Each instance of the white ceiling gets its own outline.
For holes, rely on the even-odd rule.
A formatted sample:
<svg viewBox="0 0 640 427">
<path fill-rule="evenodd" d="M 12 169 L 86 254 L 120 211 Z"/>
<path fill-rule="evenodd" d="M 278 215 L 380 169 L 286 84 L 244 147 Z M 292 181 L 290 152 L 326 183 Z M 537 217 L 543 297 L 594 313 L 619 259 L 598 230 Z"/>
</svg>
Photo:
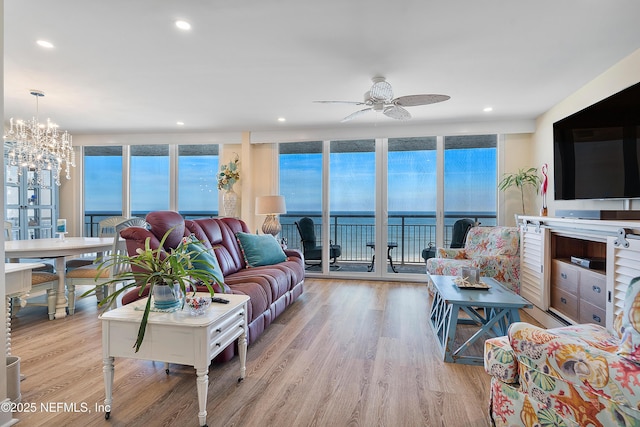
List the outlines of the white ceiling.
<svg viewBox="0 0 640 427">
<path fill-rule="evenodd" d="M 4 67 L 5 117 L 29 118 L 35 114 L 35 99 L 28 90 L 39 89 L 47 94 L 40 102 L 40 120 L 50 117 L 73 133 L 277 131 L 299 129 L 345 128 L 371 123 L 381 127 L 398 122 L 376 113 L 342 124 L 340 120 L 362 106 L 319 104 L 313 100 L 361 100 L 374 75 L 384 75 L 392 85 L 396 96 L 420 93 L 448 94 L 452 99 L 443 103 L 408 108 L 413 117 L 411 124 L 533 119 L 640 47 L 640 2 L 636 0 L 449 0 L 383 0 L 134 0 L 4 0 Z M 189 20 L 193 30 L 185 33 L 173 26 L 176 19 Z M 34 43 L 40 38 L 54 43 L 55 49 L 43 49 Z M 482 112 L 485 105 L 494 107 L 491 113 Z"/>
</svg>

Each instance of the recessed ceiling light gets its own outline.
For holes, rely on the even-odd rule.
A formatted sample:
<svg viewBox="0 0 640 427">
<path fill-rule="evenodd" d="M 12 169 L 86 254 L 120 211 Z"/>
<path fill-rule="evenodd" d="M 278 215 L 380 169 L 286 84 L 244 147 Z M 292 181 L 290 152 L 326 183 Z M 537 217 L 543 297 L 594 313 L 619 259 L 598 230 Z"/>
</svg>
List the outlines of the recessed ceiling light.
<svg viewBox="0 0 640 427">
<path fill-rule="evenodd" d="M 285 122 L 286 120 L 287 119 L 283 117 L 279 117 L 277 120 L 280 122 Z"/>
<path fill-rule="evenodd" d="M 184 122 L 180 121 L 179 121 L 175 123 L 179 126 L 183 126 L 184 124 Z"/>
<path fill-rule="evenodd" d="M 187 21 L 181 20 L 177 20 L 175 23 L 175 24 L 179 29 L 184 30 L 189 30 L 191 29 L 191 25 Z"/>
<path fill-rule="evenodd" d="M 54 48 L 54 45 L 50 42 L 43 40 L 38 40 L 37 43 L 40 46 L 46 48 Z"/>
<path fill-rule="evenodd" d="M 486 107 L 482 110 L 485 112 L 490 112 L 494 109 L 491 107 Z"/>
</svg>

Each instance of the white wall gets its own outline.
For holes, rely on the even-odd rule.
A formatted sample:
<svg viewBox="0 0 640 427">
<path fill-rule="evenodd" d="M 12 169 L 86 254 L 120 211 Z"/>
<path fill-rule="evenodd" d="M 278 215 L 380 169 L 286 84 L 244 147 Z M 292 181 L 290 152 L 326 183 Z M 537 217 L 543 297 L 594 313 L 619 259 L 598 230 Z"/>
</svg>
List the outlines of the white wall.
<svg viewBox="0 0 640 427">
<path fill-rule="evenodd" d="M 520 169 L 528 169 L 535 166 L 539 171 L 541 166 L 533 161 L 533 143 L 532 134 L 509 134 L 504 136 L 504 143 L 500 144 L 501 152 L 499 153 L 500 159 L 498 184 L 502 178 L 504 173 L 509 173 L 516 172 Z M 498 196 L 498 223 L 502 225 L 515 226 L 515 214 L 523 214 L 522 205 L 520 192 L 516 188 L 512 188 L 504 192 L 500 192 Z M 525 214 L 532 215 L 537 215 L 539 212 L 539 197 L 534 189 L 529 187 L 525 189 Z"/>
<path fill-rule="evenodd" d="M 536 130 L 533 136 L 534 148 L 533 154 L 534 164 L 539 165 L 543 163 L 549 163 L 549 190 L 547 195 L 549 216 L 553 216 L 557 209 L 606 209 L 619 210 L 624 208 L 623 201 L 618 200 L 614 201 L 589 200 L 571 201 L 553 201 L 553 123 L 565 117 L 583 109 L 640 81 L 640 48 L 626 58 L 613 66 L 595 79 L 539 117 L 536 122 Z M 640 200 L 631 201 L 630 209 L 640 210 Z"/>
</svg>

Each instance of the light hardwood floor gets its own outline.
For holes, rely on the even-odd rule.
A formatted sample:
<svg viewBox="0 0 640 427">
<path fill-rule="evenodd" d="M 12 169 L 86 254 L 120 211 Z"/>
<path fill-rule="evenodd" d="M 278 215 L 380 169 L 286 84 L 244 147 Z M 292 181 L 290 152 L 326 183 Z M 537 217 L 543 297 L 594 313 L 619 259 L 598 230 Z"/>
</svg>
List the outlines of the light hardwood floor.
<svg viewBox="0 0 640 427">
<path fill-rule="evenodd" d="M 211 365 L 208 404 L 208 426 L 488 426 L 487 410 L 490 378 L 480 366 L 445 364 L 428 323 L 429 296 L 425 285 L 413 283 L 306 279 L 304 294 L 280 316 L 248 350 L 247 377 L 241 384 L 236 382 L 239 370 L 237 357 L 228 363 Z M 171 364 L 169 376 L 165 374 L 163 363 L 116 359 L 111 419 L 106 421 L 100 407 L 104 398 L 101 350 L 101 329 L 94 297 L 79 302 L 74 316 L 48 322 L 42 307 L 24 308 L 13 321 L 12 353 L 21 357 L 21 372 L 27 376 L 21 384 L 22 402 L 38 407 L 36 411 L 15 414 L 22 426 L 198 426 L 195 374 L 191 367 Z M 50 412 L 42 410 L 42 404 L 54 410 Z M 78 412 L 69 411 L 74 403 Z"/>
</svg>

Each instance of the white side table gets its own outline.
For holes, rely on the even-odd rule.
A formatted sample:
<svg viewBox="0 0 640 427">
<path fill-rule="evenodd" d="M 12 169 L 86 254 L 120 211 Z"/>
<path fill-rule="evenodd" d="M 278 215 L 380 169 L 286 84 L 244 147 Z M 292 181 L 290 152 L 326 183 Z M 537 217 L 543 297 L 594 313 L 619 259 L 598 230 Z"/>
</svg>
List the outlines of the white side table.
<svg viewBox="0 0 640 427">
<path fill-rule="evenodd" d="M 244 378 L 246 370 L 247 328 L 247 304 L 249 296 L 226 294 L 221 297 L 228 300 L 229 304 L 212 303 L 202 316 L 192 316 L 187 308 L 170 313 L 150 312 L 144 340 L 138 352 L 133 349 L 143 311 L 139 308 L 146 303 L 146 298 L 102 314 L 103 367 L 105 386 L 105 419 L 110 417 L 112 401 L 112 388 L 114 377 L 114 357 L 123 357 L 150 360 L 194 366 L 196 370 L 196 382 L 199 407 L 198 419 L 201 426 L 206 426 L 206 408 L 208 385 L 208 370 L 211 360 L 239 337 L 240 381 Z"/>
</svg>

